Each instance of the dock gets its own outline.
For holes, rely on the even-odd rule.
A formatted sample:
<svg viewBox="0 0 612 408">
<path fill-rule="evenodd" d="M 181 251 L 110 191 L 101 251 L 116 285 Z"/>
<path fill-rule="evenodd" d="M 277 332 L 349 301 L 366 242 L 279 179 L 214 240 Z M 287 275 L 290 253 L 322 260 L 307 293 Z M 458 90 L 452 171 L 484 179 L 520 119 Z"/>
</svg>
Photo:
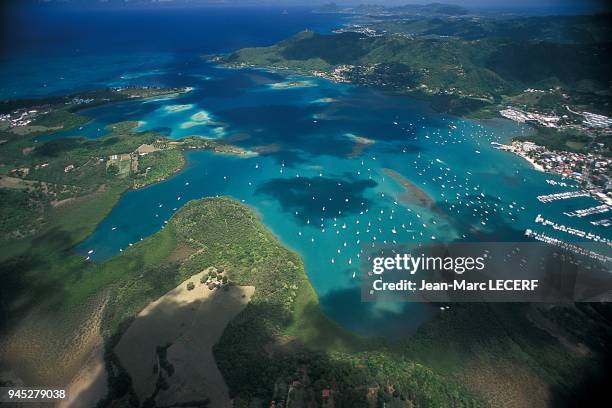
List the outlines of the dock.
<svg viewBox="0 0 612 408">
<path fill-rule="evenodd" d="M 573 191 L 543 195 L 537 196 L 537 198 L 540 202 L 545 203 L 561 200 L 580 197 L 587 197 L 591 195 L 587 192 L 578 190 L 580 191 Z"/>
</svg>

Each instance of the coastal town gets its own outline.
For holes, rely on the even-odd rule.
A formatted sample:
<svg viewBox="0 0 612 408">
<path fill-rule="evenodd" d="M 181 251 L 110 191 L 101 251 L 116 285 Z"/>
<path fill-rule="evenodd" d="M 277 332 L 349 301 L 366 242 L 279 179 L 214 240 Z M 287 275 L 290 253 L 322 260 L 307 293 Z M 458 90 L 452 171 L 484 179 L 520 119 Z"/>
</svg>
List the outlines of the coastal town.
<svg viewBox="0 0 612 408">
<path fill-rule="evenodd" d="M 575 219 L 606 214 L 612 210 L 612 161 L 607 140 L 612 134 L 612 117 L 569 106 L 572 97 L 558 87 L 549 89 L 526 88 L 514 104 L 509 105 L 499 111 L 499 115 L 509 120 L 534 126 L 536 134 L 530 138 L 523 137 L 509 144 L 491 143 L 495 148 L 513 153 L 528 161 L 536 170 L 560 176 L 562 180 L 547 180 L 548 184 L 572 189 L 554 193 L 538 195 L 537 200 L 543 203 L 586 197 L 591 197 L 600 203 L 585 208 L 563 211 L 564 216 Z M 594 233 L 565 225 L 561 222 L 549 220 L 538 214 L 534 220 L 535 224 L 550 228 L 557 232 L 572 235 L 580 240 L 586 240 L 611 245 L 609 239 Z M 582 248 L 574 244 L 553 236 L 527 229 L 525 236 L 604 262 L 609 262 L 610 258 L 606 255 Z M 611 218 L 605 217 L 590 219 L 589 223 L 595 227 L 608 227 L 612 225 Z M 557 101 L 547 108 L 535 107 L 542 98 Z"/>
<path fill-rule="evenodd" d="M 597 131 L 607 135 L 612 134 L 612 118 L 602 115 L 590 112 L 578 112 L 574 111 L 566 105 L 567 112 L 562 115 L 541 112 L 536 110 L 532 111 L 525 110 L 514 107 L 508 107 L 499 111 L 499 114 L 503 117 L 521 123 L 530 123 L 547 128 L 558 129 L 573 129 L 584 132 Z"/>
<path fill-rule="evenodd" d="M 306 72 L 306 74 L 332 81 L 338 83 L 349 83 L 374 87 L 391 90 L 430 96 L 437 95 L 451 96 L 486 101 L 491 103 L 491 95 L 481 92 L 470 91 L 462 88 L 453 86 L 445 87 L 436 86 L 427 83 L 426 79 L 430 77 L 429 69 L 425 68 L 419 69 L 403 74 L 405 76 L 422 76 L 424 82 L 419 83 L 401 82 L 397 83 L 397 74 L 392 73 L 393 65 L 382 63 L 355 65 L 351 64 L 341 64 L 326 70 L 314 70 Z M 407 37 L 403 34 L 393 34 L 397 37 Z M 459 73 L 463 75 L 462 68 L 457 68 Z M 376 37 L 380 35 L 371 33 L 370 37 Z M 276 67 L 278 70 L 282 67 Z"/>
<path fill-rule="evenodd" d="M 493 147 L 514 153 L 528 161 L 538 170 L 551 173 L 575 181 L 581 188 L 579 194 L 585 196 L 589 195 L 609 206 L 612 205 L 612 174 L 611 169 L 612 159 L 601 154 L 595 153 L 579 153 L 564 151 L 553 151 L 529 141 L 520 141 L 516 140 L 509 145 L 492 142 Z M 557 199 L 572 198 L 563 196 L 556 197 L 540 196 L 540 201 L 545 202 Z"/>
<path fill-rule="evenodd" d="M 358 24 L 353 24 L 346 27 L 340 28 L 332 31 L 337 34 L 349 32 L 357 33 L 365 35 L 369 37 L 380 37 L 385 35 L 386 31 L 382 30 L 378 30 L 374 28 L 369 27 Z"/>
<path fill-rule="evenodd" d="M 19 109 L 10 113 L 0 114 L 0 122 L 4 122 L 11 128 L 16 127 L 20 127 L 29 125 L 39 114 L 44 114 L 49 113 L 46 111 L 40 112 L 36 109 Z"/>
<path fill-rule="evenodd" d="M 548 184 L 556 186 L 573 188 L 572 190 L 536 196 L 537 200 L 544 204 L 556 201 L 584 197 L 591 197 L 601 203 L 590 207 L 566 212 L 562 213 L 569 218 L 581 218 L 589 216 L 609 213 L 612 209 L 612 174 L 611 169 L 612 159 L 601 154 L 593 153 L 584 154 L 565 151 L 558 151 L 550 150 L 531 141 L 521 141 L 515 140 L 509 145 L 492 142 L 492 147 L 513 153 L 527 160 L 536 170 L 553 174 L 560 176 L 567 181 L 547 180 Z M 528 228 L 525 232 L 525 236 L 604 263 L 612 262 L 612 258 L 603 253 L 588 249 L 571 242 Z M 575 228 L 547 219 L 539 213 L 534 220 L 534 224 L 550 228 L 555 231 L 571 235 L 581 240 L 586 240 L 598 243 L 605 243 L 609 248 L 612 244 L 608 238 L 590 232 Z M 612 225 L 609 217 L 590 221 L 590 225 L 607 227 Z"/>
</svg>

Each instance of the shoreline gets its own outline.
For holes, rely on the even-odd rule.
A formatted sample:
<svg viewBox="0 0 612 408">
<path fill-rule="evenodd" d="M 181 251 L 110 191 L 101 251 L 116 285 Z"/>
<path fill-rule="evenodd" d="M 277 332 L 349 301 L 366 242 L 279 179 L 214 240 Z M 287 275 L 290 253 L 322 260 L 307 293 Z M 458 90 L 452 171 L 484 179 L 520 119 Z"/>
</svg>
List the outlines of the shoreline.
<svg viewBox="0 0 612 408">
<path fill-rule="evenodd" d="M 537 163 L 531 158 L 526 155 L 519 153 L 521 152 L 511 151 L 516 156 L 520 157 L 526 161 L 531 164 L 532 168 L 537 171 L 550 174 L 554 174 L 556 173 L 551 173 L 546 171 L 546 169 Z"/>
<path fill-rule="evenodd" d="M 559 175 L 558 174 L 546 171 L 546 169 L 542 166 L 537 163 L 531 158 L 519 151 L 511 145 L 508 145 L 495 142 L 491 142 L 491 144 L 494 149 L 503 151 L 511 153 L 515 156 L 519 157 L 530 163 L 533 169 L 537 171 L 549 174 Z"/>
<path fill-rule="evenodd" d="M 532 159 L 527 156 L 519 154 L 516 154 L 521 157 L 525 160 L 530 163 L 535 170 L 542 172 L 547 173 L 545 169 L 540 165 L 538 164 Z"/>
<path fill-rule="evenodd" d="M 439 114 L 445 114 L 457 117 L 463 119 L 481 120 L 496 119 L 504 119 L 503 117 L 493 116 L 483 114 L 482 109 L 475 110 L 460 114 L 438 108 L 435 104 L 434 98 L 439 97 L 448 97 L 444 94 L 430 94 L 419 91 L 403 91 L 387 89 L 383 87 L 360 83 L 348 80 L 341 80 L 331 77 L 329 73 L 298 68 L 275 66 L 264 66 L 242 62 L 240 63 L 227 63 L 220 59 L 230 54 L 224 54 L 221 56 L 219 55 L 214 58 L 206 58 L 210 56 L 200 56 L 210 63 L 219 68 L 238 70 L 259 70 L 270 73 L 289 76 L 290 75 L 300 76 L 309 79 L 320 79 L 328 81 L 338 85 L 342 84 L 359 87 L 365 87 L 385 94 L 391 96 L 398 96 L 411 98 L 415 100 L 427 103 L 430 109 Z M 467 99 L 482 100 L 481 98 L 457 97 L 454 99 Z M 496 105 L 492 104 L 489 108 Z"/>
</svg>

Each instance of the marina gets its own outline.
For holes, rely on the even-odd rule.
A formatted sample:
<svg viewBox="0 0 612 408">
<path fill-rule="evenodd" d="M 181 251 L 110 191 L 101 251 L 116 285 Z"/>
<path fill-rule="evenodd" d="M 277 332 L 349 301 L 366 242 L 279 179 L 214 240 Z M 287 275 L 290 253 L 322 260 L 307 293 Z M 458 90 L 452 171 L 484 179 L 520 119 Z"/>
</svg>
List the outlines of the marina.
<svg viewBox="0 0 612 408">
<path fill-rule="evenodd" d="M 546 219 L 539 214 L 535 218 L 534 222 L 543 226 L 547 226 L 552 228 L 555 230 L 579 237 L 579 238 L 584 239 L 590 240 L 596 242 L 600 242 L 605 243 L 612 246 L 612 240 L 595 234 L 560 224 L 554 222 Z"/>
<path fill-rule="evenodd" d="M 604 219 L 599 220 L 595 221 L 590 221 L 591 224 L 597 226 L 601 226 L 608 227 L 612 225 L 612 221 L 610 218 L 606 218 Z"/>
<path fill-rule="evenodd" d="M 580 218 L 592 215 L 607 213 L 611 207 L 605 204 L 600 205 L 584 209 L 581 209 L 569 212 L 563 213 L 569 217 L 576 217 Z"/>
<path fill-rule="evenodd" d="M 579 255 L 586 256 L 590 258 L 601 262 L 609 266 L 612 262 L 612 257 L 585 248 L 576 244 L 566 242 L 545 234 L 536 232 L 530 229 L 525 229 L 525 236 L 536 240 L 542 242 L 570 251 Z"/>
<path fill-rule="evenodd" d="M 566 192 L 543 195 L 537 196 L 538 200 L 543 203 L 546 203 L 559 200 L 563 200 L 580 197 L 586 197 L 590 195 L 587 191 L 571 191 L 570 192 Z"/>
</svg>

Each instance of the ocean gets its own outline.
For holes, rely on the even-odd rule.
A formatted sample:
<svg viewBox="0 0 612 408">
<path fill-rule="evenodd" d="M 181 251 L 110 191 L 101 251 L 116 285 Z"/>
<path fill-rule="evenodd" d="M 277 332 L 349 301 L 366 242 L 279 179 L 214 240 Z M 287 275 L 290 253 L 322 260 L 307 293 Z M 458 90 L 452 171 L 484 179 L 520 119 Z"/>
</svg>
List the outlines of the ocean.
<svg viewBox="0 0 612 408">
<path fill-rule="evenodd" d="M 455 240 L 522 241 L 525 228 L 551 233 L 533 222 L 536 215 L 605 236 L 607 231 L 588 222 L 593 218 L 567 218 L 563 213 L 597 204 L 587 197 L 542 204 L 535 197 L 576 188 L 554 185 L 560 178 L 536 171 L 524 160 L 493 148 L 490 142 L 507 142 L 514 136 L 529 133 L 529 127 L 502 120 L 479 122 L 436 113 L 423 101 L 385 94 L 377 90 L 263 70 L 222 68 L 209 63 L 201 55 L 229 51 L 242 47 L 272 44 L 305 28 L 327 33 L 344 22 L 343 16 L 314 14 L 305 9 L 260 9 L 214 8 L 197 10 L 73 12 L 58 10 L 46 16 L 20 16 L 30 23 L 16 38 L 11 50 L 4 49 L 0 75 L 0 95 L 2 99 L 64 93 L 110 86 L 142 85 L 194 87 L 193 91 L 175 98 L 117 103 L 84 111 L 93 120 L 81 129 L 47 135 L 40 139 L 81 136 L 91 138 L 103 137 L 106 125 L 127 120 L 140 121 L 139 130 L 154 130 L 176 139 L 192 135 L 229 139 L 242 148 L 263 150 L 266 154 L 245 158 L 200 151 L 187 152 L 187 167 L 172 178 L 143 189 L 127 192 L 90 237 L 74 250 L 97 261 L 108 259 L 159 230 L 188 200 L 228 194 L 253 208 L 284 244 L 300 254 L 326 314 L 346 328 L 363 335 L 401 336 L 411 332 L 440 311 L 431 305 L 412 303 L 361 303 L 359 267 L 364 248 L 374 243 L 450 241 Z M 388 168 L 416 185 L 435 203 L 435 210 L 421 207 L 408 198 L 400 182 L 389 174 Z"/>
</svg>

